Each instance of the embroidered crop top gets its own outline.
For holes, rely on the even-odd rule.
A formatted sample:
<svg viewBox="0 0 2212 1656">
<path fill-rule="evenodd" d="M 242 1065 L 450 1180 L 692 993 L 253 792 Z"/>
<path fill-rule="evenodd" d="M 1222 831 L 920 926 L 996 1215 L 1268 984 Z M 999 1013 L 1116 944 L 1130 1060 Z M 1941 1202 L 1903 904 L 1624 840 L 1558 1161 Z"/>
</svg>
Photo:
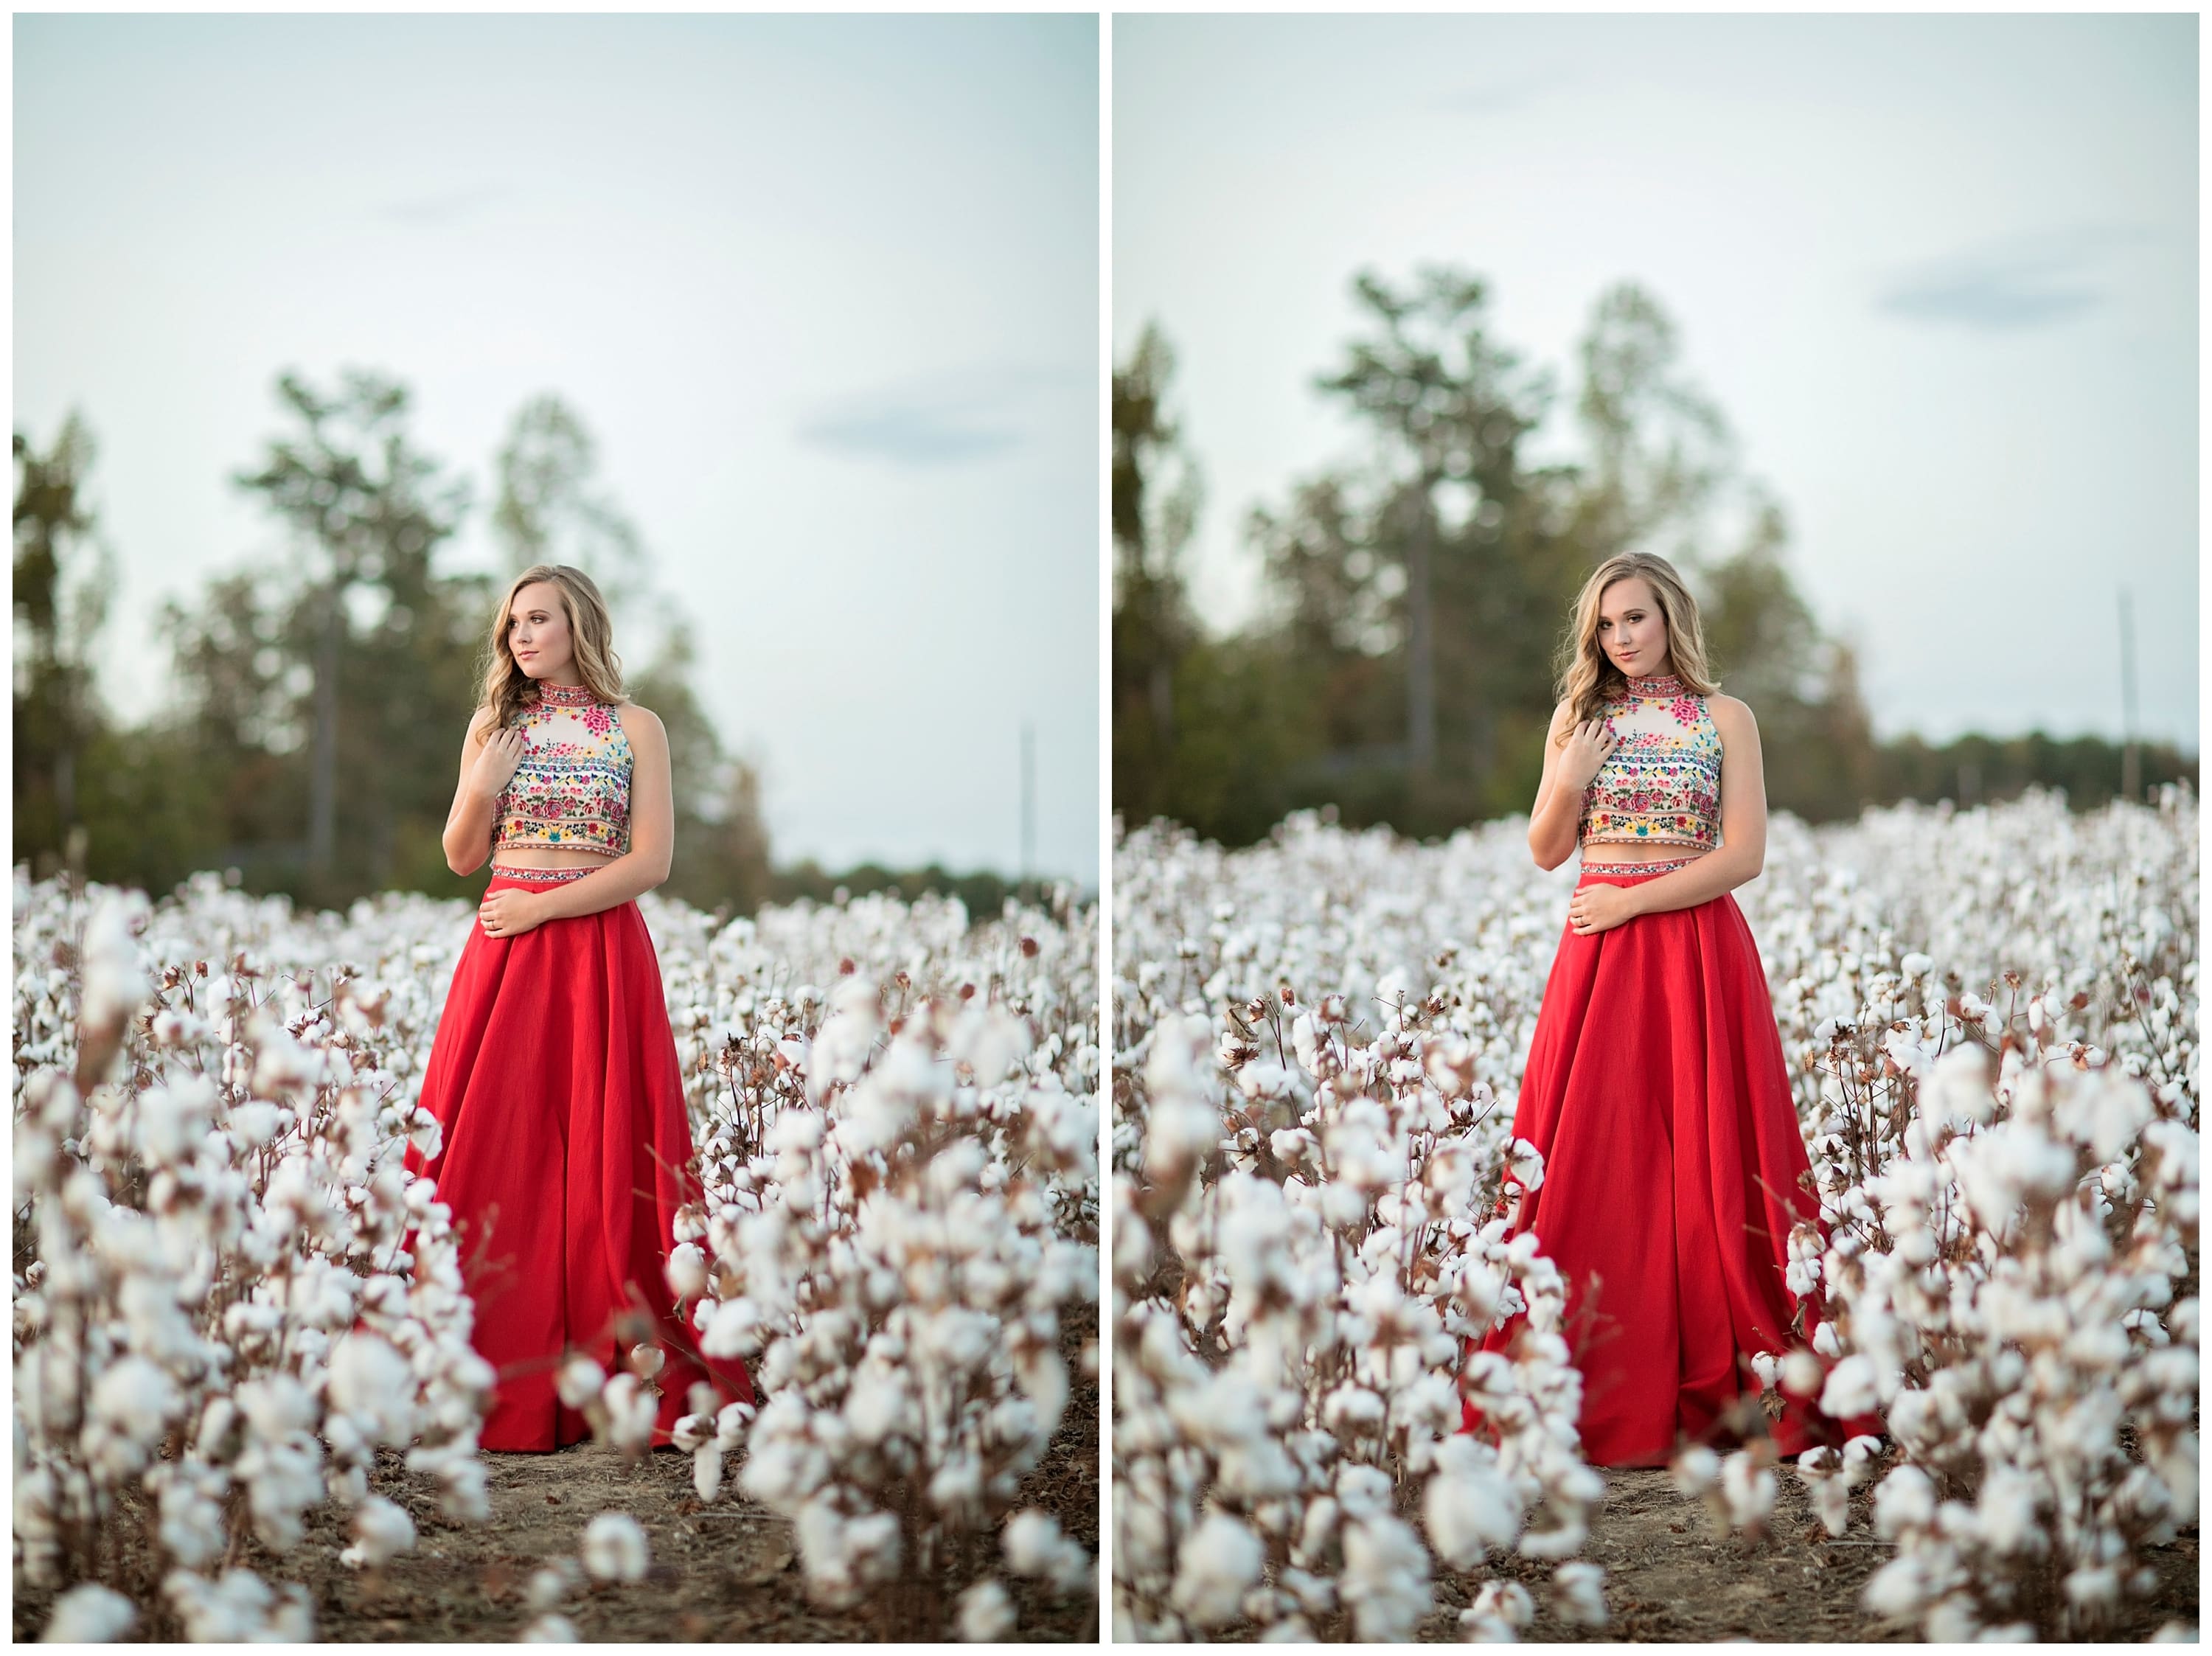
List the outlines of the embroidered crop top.
<svg viewBox="0 0 2212 1656">
<path fill-rule="evenodd" d="M 527 750 L 495 805 L 492 846 L 574 849 L 621 854 L 629 849 L 633 752 L 618 718 L 586 687 L 540 682 L 537 701 L 525 707 L 519 723 Z"/>
<path fill-rule="evenodd" d="M 1675 674 L 1628 677 L 1626 696 L 1609 703 L 1603 719 L 1617 740 L 1585 792 L 1577 834 L 1583 842 L 1632 841 L 1692 845 L 1710 849 L 1717 844 L 1723 745 L 1703 696 L 1689 693 Z"/>
</svg>

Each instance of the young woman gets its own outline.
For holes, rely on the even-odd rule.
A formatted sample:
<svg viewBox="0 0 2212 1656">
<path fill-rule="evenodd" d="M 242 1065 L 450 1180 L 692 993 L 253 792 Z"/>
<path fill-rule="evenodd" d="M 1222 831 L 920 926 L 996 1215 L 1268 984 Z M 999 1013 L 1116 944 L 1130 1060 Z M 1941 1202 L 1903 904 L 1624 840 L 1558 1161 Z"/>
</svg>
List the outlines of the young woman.
<svg viewBox="0 0 2212 1656">
<path fill-rule="evenodd" d="M 462 1233 L 477 1349 L 501 1374 L 498 1398 L 479 1441 L 485 1449 L 550 1450 L 589 1435 L 583 1416 L 558 1401 L 554 1374 L 567 1352 L 583 1351 L 606 1369 L 640 1366 L 629 1353 L 639 1344 L 659 1350 L 657 1442 L 665 1442 L 696 1383 L 709 1379 L 721 1402 L 754 1399 L 744 1366 L 714 1362 L 703 1374 L 665 1279 L 676 1210 L 699 1192 L 685 1170 L 694 1150 L 657 955 L 635 898 L 669 876 L 674 812 L 668 743 L 658 718 L 623 697 L 606 605 L 591 579 L 571 566 L 539 564 L 517 576 L 500 606 L 487 649 L 483 696 L 464 740 L 459 786 L 443 840 L 450 867 L 465 875 L 496 858 L 434 1037 L 421 1099 L 444 1126 L 440 1156 L 409 1166 L 434 1179 Z"/>
<path fill-rule="evenodd" d="M 1670 564 L 1654 555 L 1620 554 L 1598 567 L 1581 591 L 1561 660 L 1564 697 L 1554 714 L 1528 840 L 1538 865 L 1554 869 L 1581 843 L 1580 876 L 1544 992 L 1512 1126 L 1544 1156 L 1541 1183 L 1517 1194 L 1515 1231 L 1533 1231 L 1567 1284 L 1566 1338 L 1584 1383 L 1580 1428 L 1585 1460 L 1599 1466 L 1665 1465 L 1683 1440 L 1719 1445 L 1758 1428 L 1749 1355 L 1808 1347 L 1822 1307 L 1798 1302 L 1785 1284 L 1791 1226 L 1820 1222 L 1778 1028 L 1756 945 L 1730 891 L 1759 874 L 1764 860 L 1765 809 L 1759 732 L 1748 706 L 1717 692 L 1693 601 Z M 1766 1426 L 1783 1455 L 1881 1428 L 1877 1417 L 1835 1422 L 1786 1392 L 1786 1413 Z M 1484 1340 L 1485 1350 L 1508 1349 L 1526 1319 L 1518 1315 Z"/>
</svg>

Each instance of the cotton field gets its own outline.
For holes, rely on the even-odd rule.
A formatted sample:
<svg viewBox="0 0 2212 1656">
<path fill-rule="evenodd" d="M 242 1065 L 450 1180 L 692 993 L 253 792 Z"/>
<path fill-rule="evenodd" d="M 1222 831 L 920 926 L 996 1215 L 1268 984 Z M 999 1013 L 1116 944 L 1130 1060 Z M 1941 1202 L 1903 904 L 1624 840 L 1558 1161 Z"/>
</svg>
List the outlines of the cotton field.
<svg viewBox="0 0 2212 1656">
<path fill-rule="evenodd" d="M 1115 852 L 1114 1049 L 1115 1619 L 1118 1636 L 1403 1637 L 1437 1631 L 1437 1585 L 1449 1575 L 1462 1635 L 1510 1640 L 1534 1619 L 1536 1580 L 1559 1626 L 1603 1629 L 1609 1583 L 1580 1553 L 1601 1514 L 1605 1482 L 1577 1454 L 1578 1381 L 1560 1334 L 1561 1283 L 1528 1237 L 1504 1241 L 1499 1175 L 1540 1179 L 1534 1153 L 1509 1138 L 1516 1080 L 1576 873 L 1534 868 L 1518 822 L 1494 823 L 1428 848 L 1300 815 L 1261 846 L 1227 854 L 1163 824 L 1123 834 Z M 1836 1318 L 1819 1362 L 1759 1363 L 1768 1391 L 1820 1389 L 1831 1413 L 1881 1412 L 1894 1443 L 1863 1437 L 1778 1469 L 1759 1449 L 1682 1455 L 1674 1481 L 1753 1545 L 1808 1546 L 1771 1531 L 1779 1474 L 1800 1482 L 1826 1533 L 1882 1550 L 1859 1600 L 1867 1629 L 1936 1639 L 2094 1636 L 2153 1586 L 2141 1555 L 2196 1522 L 2197 1466 L 2197 806 L 2186 788 L 2075 817 L 2050 795 L 1966 812 L 1903 805 L 1822 830 L 1776 816 L 1763 876 L 1735 893 L 1761 948 L 1832 1241 L 1794 1249 L 1793 1290 L 1823 1285 Z M 1517 1357 L 1462 1358 L 1463 1343 L 1525 1305 L 1534 1333 Z M 1505 1429 L 1496 1448 L 1456 1433 L 1462 1390 Z"/>
<path fill-rule="evenodd" d="M 488 1516 L 486 1464 L 475 1442 L 495 1377 L 472 1350 L 458 1238 L 431 1183 L 404 1174 L 405 1144 L 434 1147 L 438 1126 L 416 1101 L 440 1006 L 472 917 L 468 905 L 392 893 L 338 914 L 303 914 L 200 875 L 175 898 L 30 881 L 18 870 L 15 894 L 15 1566 L 17 1596 L 52 1604 L 46 1637 L 316 1638 L 307 1530 L 343 1515 L 339 1569 L 370 1573 L 418 1544 L 409 1513 L 370 1483 L 398 1464 L 459 1523 Z M 684 1215 L 666 1286 L 709 1352 L 745 1356 L 765 1398 L 684 1422 L 696 1497 L 709 1508 L 739 1492 L 792 1520 L 806 1592 L 833 1606 L 930 1577 L 958 1537 L 995 1536 L 996 1568 L 916 1636 L 1019 1636 L 1016 1597 L 1089 1600 L 1094 1562 L 1048 1512 L 1013 1507 L 1095 1351 L 1099 1205 L 1095 910 L 1060 896 L 976 925 L 956 901 L 872 899 L 771 912 L 727 925 L 651 895 L 641 904 L 662 961 L 707 1198 Z M 647 1536 L 623 1513 L 600 1513 L 528 1584 L 529 1637 L 572 1638 L 574 1596 L 647 1574 Z M 653 1420 L 658 1353 L 641 1347 L 611 1376 L 574 1362 L 559 1382 L 609 1444 L 637 1453 Z"/>
</svg>

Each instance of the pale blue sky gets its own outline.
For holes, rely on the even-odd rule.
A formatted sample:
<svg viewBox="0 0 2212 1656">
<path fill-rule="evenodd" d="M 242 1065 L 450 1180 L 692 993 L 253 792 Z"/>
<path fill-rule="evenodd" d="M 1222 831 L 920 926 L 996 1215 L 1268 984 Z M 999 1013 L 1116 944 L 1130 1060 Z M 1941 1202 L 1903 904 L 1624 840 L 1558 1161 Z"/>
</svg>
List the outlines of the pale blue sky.
<svg viewBox="0 0 2212 1656">
<path fill-rule="evenodd" d="M 1492 338 L 1553 371 L 1562 392 L 1537 453 L 1568 452 L 1577 343 L 1601 291 L 1624 277 L 1644 283 L 1679 325 L 1684 370 L 1720 404 L 1744 458 L 1790 512 L 1792 568 L 1823 622 L 1855 637 L 1878 731 L 2119 732 L 2118 582 L 2133 590 L 2139 730 L 2195 748 L 2198 736 L 2197 21 L 2194 15 L 1562 15 L 1122 16 L 1115 21 L 1114 342 L 1118 359 L 1155 318 L 1180 353 L 1176 403 L 1209 485 L 1195 559 L 1201 603 L 1221 625 L 1249 613 L 1255 564 L 1238 532 L 1251 504 L 1285 502 L 1291 479 L 1360 451 L 1360 434 L 1310 388 L 1358 323 L 1348 281 L 1364 265 L 1402 282 L 1421 262 L 1456 263 L 1490 281 Z"/>
<path fill-rule="evenodd" d="M 489 567 L 492 458 L 517 407 L 544 390 L 562 395 L 598 438 L 604 488 L 631 516 L 696 631 L 699 693 L 730 744 L 763 760 L 775 854 L 842 864 L 865 857 L 1012 870 L 1018 858 L 1020 727 L 1036 729 L 1038 866 L 1096 883 L 1097 840 L 1097 25 L 1092 16 L 18 15 L 15 23 L 15 425 L 44 448 L 74 407 L 99 441 L 92 493 L 124 572 L 102 688 L 123 717 L 140 718 L 173 688 L 149 624 L 163 595 L 197 596 L 208 577 L 281 549 L 280 532 L 228 478 L 283 429 L 272 387 L 288 367 L 328 390 L 347 366 L 387 372 L 413 389 L 416 441 L 475 480 L 477 502 L 450 567 Z"/>
</svg>

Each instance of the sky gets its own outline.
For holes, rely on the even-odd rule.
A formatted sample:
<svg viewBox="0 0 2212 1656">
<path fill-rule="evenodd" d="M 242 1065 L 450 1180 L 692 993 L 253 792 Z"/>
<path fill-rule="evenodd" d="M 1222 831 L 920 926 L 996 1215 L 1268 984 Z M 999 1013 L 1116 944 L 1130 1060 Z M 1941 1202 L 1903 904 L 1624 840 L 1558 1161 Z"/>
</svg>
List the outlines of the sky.
<svg viewBox="0 0 2212 1656">
<path fill-rule="evenodd" d="M 1192 568 L 1203 613 L 1224 628 L 1252 613 L 1257 564 L 1239 531 L 1253 504 L 1287 502 L 1293 480 L 1364 452 L 1358 431 L 1311 388 L 1359 325 L 1350 281 L 1364 267 L 1402 284 L 1420 264 L 1455 264 L 1490 284 L 1490 334 L 1561 388 L 1533 455 L 1572 454 L 1575 351 L 1601 293 L 1624 279 L 1643 284 L 1678 326 L 1679 369 L 1717 403 L 1735 435 L 1741 469 L 1777 495 L 1791 526 L 1786 562 L 1823 626 L 1853 642 L 1878 734 L 2122 734 L 2121 587 L 2132 605 L 2138 735 L 2197 746 L 2197 19 L 2187 15 L 1541 15 L 1121 16 L 1114 23 L 1113 348 L 1119 361 L 1154 319 L 1178 355 L 1170 399 L 1207 485 Z"/>
<path fill-rule="evenodd" d="M 630 517 L 698 648 L 693 684 L 729 748 L 760 763 L 775 859 L 1018 869 L 1023 728 L 1035 731 L 1036 872 L 1098 880 L 1098 27 L 1093 16 L 17 15 L 15 21 L 15 427 L 43 451 L 74 409 L 96 440 L 89 494 L 121 575 L 101 649 L 100 694 L 124 720 L 140 720 L 176 690 L 150 624 L 164 597 L 195 603 L 212 576 L 288 556 L 283 531 L 230 477 L 288 431 L 274 389 L 286 369 L 328 391 L 350 367 L 387 373 L 410 389 L 414 441 L 472 481 L 477 504 L 440 567 L 493 569 L 494 458 L 519 407 L 549 391 L 575 409 L 598 445 L 600 489 Z"/>
</svg>

